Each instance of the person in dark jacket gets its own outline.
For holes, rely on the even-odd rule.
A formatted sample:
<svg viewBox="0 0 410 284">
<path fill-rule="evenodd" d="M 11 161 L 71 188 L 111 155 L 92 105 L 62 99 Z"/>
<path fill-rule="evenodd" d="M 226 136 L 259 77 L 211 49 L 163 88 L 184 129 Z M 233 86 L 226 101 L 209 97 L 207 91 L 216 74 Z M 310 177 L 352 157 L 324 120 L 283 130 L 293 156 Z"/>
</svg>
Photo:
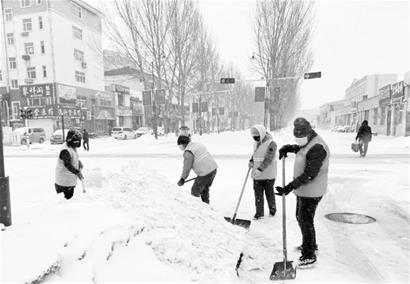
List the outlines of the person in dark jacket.
<svg viewBox="0 0 410 284">
<path fill-rule="evenodd" d="M 83 176 L 81 170 L 83 169 L 83 165 L 79 159 L 78 153 L 76 149 L 81 146 L 81 133 L 78 131 L 73 129 L 68 131 L 66 141 L 63 145 L 58 158 L 55 173 L 55 187 L 57 194 L 64 193 L 64 197 L 69 200 L 73 195 L 75 186 L 77 185 L 77 179 L 83 180 Z"/>
<path fill-rule="evenodd" d="M 324 141 L 312 128 L 309 122 L 304 118 L 297 118 L 294 122 L 294 128 L 293 133 L 297 144 L 293 145 L 288 144 L 280 148 L 279 153 L 279 159 L 287 157 L 287 153 L 296 153 L 294 168 L 293 180 L 283 188 L 278 186 L 276 189 L 279 195 L 287 194 L 293 190 L 297 198 L 296 211 L 296 216 L 302 235 L 302 244 L 299 248 L 302 254 L 299 260 L 298 266 L 302 268 L 307 267 L 316 262 L 316 257 L 315 250 L 317 250 L 317 245 L 314 224 L 314 218 L 317 207 L 320 201 L 327 190 L 329 160 L 330 152 L 328 146 Z"/>
<path fill-rule="evenodd" d="M 366 120 L 364 120 L 361 125 L 357 133 L 355 140 L 357 140 L 359 144 L 360 155 L 361 157 L 365 157 L 367 153 L 368 147 L 368 145 L 372 138 L 372 131 L 370 127 L 368 125 L 368 121 Z"/>
<path fill-rule="evenodd" d="M 183 169 L 180 180 L 177 182 L 178 186 L 183 186 L 192 168 L 197 176 L 191 189 L 191 193 L 193 196 L 200 197 L 203 202 L 209 204 L 209 191 L 217 172 L 217 164 L 204 145 L 200 143 L 191 141 L 190 137 L 182 135 L 178 137 L 177 144 L 183 152 L 184 163 L 183 164 Z"/>
<path fill-rule="evenodd" d="M 89 135 L 87 131 L 86 130 L 85 128 L 83 131 L 83 137 L 82 135 L 83 140 L 83 144 L 84 150 L 89 151 Z"/>
<path fill-rule="evenodd" d="M 275 155 L 277 147 L 270 133 L 267 133 L 265 127 L 262 125 L 256 125 L 251 127 L 250 131 L 253 139 L 255 141 L 253 154 L 249 162 L 249 167 L 252 168 L 252 177 L 254 181 L 253 185 L 254 189 L 256 212 L 253 218 L 256 220 L 264 216 L 264 192 L 265 194 L 268 205 L 270 216 L 274 216 L 276 212 L 276 204 L 274 190 L 274 185 L 277 173 L 277 165 Z"/>
</svg>

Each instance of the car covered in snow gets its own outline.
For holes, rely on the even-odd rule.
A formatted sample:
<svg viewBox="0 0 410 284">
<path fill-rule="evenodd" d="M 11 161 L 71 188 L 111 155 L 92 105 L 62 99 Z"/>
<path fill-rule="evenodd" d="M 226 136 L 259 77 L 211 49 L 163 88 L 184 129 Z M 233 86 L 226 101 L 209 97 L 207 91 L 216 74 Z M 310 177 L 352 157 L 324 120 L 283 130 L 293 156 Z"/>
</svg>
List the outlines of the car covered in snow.
<svg viewBox="0 0 410 284">
<path fill-rule="evenodd" d="M 63 137 L 63 133 L 62 129 L 59 129 L 55 130 L 50 139 L 50 143 L 53 144 L 63 144 L 65 140 Z M 65 131 L 64 135 L 67 136 L 68 130 L 65 130 Z"/>
<path fill-rule="evenodd" d="M 137 136 L 135 132 L 130 128 L 124 127 L 113 127 L 112 130 L 111 136 L 116 139 L 121 139 L 125 140 L 130 139 L 135 139 Z"/>
<path fill-rule="evenodd" d="M 152 128 L 148 127 L 141 127 L 137 129 L 136 132 L 135 131 L 137 137 L 139 137 L 143 135 L 149 134 L 153 134 L 153 132 Z"/>
</svg>

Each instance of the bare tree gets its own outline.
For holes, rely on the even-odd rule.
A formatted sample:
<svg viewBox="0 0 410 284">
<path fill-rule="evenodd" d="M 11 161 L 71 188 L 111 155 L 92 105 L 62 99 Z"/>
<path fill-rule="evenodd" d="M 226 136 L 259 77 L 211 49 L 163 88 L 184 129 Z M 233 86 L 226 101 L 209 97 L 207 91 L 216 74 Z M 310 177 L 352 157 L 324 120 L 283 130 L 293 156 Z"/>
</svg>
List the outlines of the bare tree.
<svg viewBox="0 0 410 284">
<path fill-rule="evenodd" d="M 268 108 L 270 115 L 270 128 L 275 129 L 286 124 L 288 119 L 293 115 L 296 109 L 298 100 L 298 87 L 302 74 L 310 68 L 312 64 L 312 55 L 309 49 L 312 29 L 313 9 L 313 3 L 305 1 L 275 0 L 258 0 L 256 4 L 255 24 L 254 28 L 255 40 L 257 48 L 256 58 L 256 67 L 259 73 L 267 79 L 267 92 L 270 98 L 270 102 Z M 282 77 L 295 77 L 294 79 L 282 80 L 276 80 Z M 275 88 L 279 88 L 280 92 L 274 92 Z M 272 97 L 274 93 L 277 95 Z"/>
</svg>

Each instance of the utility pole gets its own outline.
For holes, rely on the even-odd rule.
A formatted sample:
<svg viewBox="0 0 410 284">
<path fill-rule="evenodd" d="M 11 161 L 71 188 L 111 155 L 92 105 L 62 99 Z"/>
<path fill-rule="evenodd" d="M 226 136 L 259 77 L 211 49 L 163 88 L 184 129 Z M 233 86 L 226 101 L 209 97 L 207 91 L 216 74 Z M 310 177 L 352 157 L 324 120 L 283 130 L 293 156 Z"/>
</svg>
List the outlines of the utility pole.
<svg viewBox="0 0 410 284">
<path fill-rule="evenodd" d="M 202 134 L 202 129 L 203 131 L 202 126 L 202 94 L 200 91 L 199 100 L 199 108 L 198 106 L 199 111 L 199 115 L 200 131 L 200 137 Z"/>
<path fill-rule="evenodd" d="M 12 222 L 11 221 L 11 214 L 10 197 L 9 182 L 9 178 L 5 174 L 4 158 L 3 139 L 3 135 L 1 119 L 1 110 L 0 113 L 0 223 L 4 224 L 4 226 L 10 226 Z"/>
</svg>

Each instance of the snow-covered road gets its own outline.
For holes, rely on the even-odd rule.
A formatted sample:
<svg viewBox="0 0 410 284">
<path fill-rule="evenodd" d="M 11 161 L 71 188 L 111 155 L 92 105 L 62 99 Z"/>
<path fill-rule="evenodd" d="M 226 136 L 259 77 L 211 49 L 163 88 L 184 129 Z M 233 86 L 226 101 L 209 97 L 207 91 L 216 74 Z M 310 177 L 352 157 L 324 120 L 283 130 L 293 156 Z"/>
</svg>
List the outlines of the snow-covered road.
<svg viewBox="0 0 410 284">
<path fill-rule="evenodd" d="M 252 143 L 247 132 L 197 136 L 193 138 L 204 142 L 215 156 L 219 166 L 218 173 L 211 191 L 211 208 L 189 196 L 190 184 L 178 189 L 176 185 L 182 166 L 182 158 L 175 142 L 175 136 L 161 137 L 157 142 L 148 137 L 126 141 L 114 141 L 109 138 L 91 140 L 91 153 L 79 152 L 85 167 L 87 194 L 81 194 L 78 186 L 74 199 L 67 202 L 54 193 L 53 184 L 55 161 L 59 145 L 33 145 L 29 150 L 25 147 L 5 148 L 7 174 L 10 176 L 13 225 L 1 233 L 1 281 L 25 282 L 56 262 L 56 271 L 44 281 L 141 281 L 182 282 L 188 281 L 267 282 L 274 262 L 282 260 L 281 215 L 281 200 L 277 197 L 278 213 L 275 217 L 252 222 L 251 229 L 247 232 L 225 223 L 222 217 L 232 215 L 246 171 Z M 329 180 L 329 190 L 319 205 L 315 221 L 319 248 L 318 263 L 314 269 L 298 271 L 296 282 L 410 282 L 409 266 L 410 252 L 409 139 L 378 136 L 370 145 L 368 157 L 363 159 L 348 149 L 354 134 L 322 131 L 322 135 L 328 143 L 332 152 Z M 300 231 L 294 217 L 295 199 L 292 194 L 287 197 L 289 259 L 297 260 L 298 252 L 292 249 L 301 243 Z M 326 219 L 324 215 L 336 212 L 349 212 L 369 215 L 377 219 L 375 223 L 362 225 L 337 223 Z M 254 198 L 250 180 L 247 186 L 238 217 L 250 220 L 254 213 Z M 274 135 L 279 146 L 292 141 L 291 132 L 285 130 Z M 235 262 L 242 250 L 244 256 L 237 280 L 234 269 Z M 293 158 L 287 160 L 287 182 L 291 179 Z M 26 254 L 37 253 L 41 247 L 45 254 L 26 258 L 21 266 L 21 260 Z M 159 268 L 170 276 L 162 279 L 157 272 Z M 88 254 L 84 261 L 76 261 L 86 250 Z M 130 267 L 128 259 L 137 265 Z M 276 184 L 282 184 L 279 177 Z"/>
</svg>

